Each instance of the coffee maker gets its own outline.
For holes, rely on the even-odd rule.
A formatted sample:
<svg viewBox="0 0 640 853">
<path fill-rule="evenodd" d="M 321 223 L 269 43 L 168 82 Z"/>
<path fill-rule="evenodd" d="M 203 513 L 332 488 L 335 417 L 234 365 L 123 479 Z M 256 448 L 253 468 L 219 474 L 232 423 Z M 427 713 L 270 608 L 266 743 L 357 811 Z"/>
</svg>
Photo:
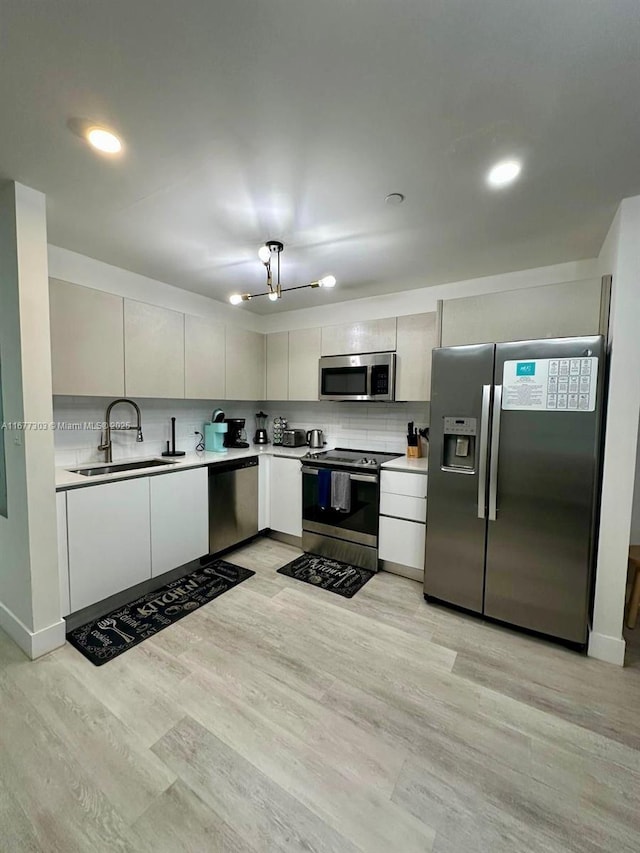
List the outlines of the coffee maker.
<svg viewBox="0 0 640 853">
<path fill-rule="evenodd" d="M 228 430 L 224 437 L 224 447 L 229 448 L 248 448 L 249 444 L 246 440 L 245 423 L 245 419 L 241 418 L 225 418 L 224 422 L 228 425 Z"/>
<path fill-rule="evenodd" d="M 253 441 L 254 444 L 260 444 L 264 445 L 269 443 L 269 439 L 266 427 L 266 423 L 268 415 L 261 411 L 255 415 L 256 419 L 256 424 L 257 426 Z"/>
</svg>

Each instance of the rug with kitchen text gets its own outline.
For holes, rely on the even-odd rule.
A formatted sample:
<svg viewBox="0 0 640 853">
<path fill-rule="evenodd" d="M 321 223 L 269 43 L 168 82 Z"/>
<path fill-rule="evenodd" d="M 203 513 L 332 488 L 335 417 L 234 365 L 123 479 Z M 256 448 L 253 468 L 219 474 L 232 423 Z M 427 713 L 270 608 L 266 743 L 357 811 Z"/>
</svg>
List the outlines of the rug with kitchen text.
<svg viewBox="0 0 640 853">
<path fill-rule="evenodd" d="M 365 569 L 321 556 L 306 553 L 276 571 L 279 573 L 349 598 L 353 597 L 376 573 Z"/>
<path fill-rule="evenodd" d="M 100 666 L 150 637 L 254 575 L 253 571 L 218 559 L 175 581 L 144 595 L 96 620 L 87 623 L 67 633 L 67 640 L 96 666 Z"/>
</svg>

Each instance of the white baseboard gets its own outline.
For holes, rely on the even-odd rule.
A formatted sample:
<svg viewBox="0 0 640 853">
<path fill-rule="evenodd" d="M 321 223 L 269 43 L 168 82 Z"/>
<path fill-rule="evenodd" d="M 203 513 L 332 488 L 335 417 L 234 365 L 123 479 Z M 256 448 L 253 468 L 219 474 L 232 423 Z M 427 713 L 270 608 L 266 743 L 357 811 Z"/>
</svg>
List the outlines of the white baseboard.
<svg viewBox="0 0 640 853">
<path fill-rule="evenodd" d="M 0 626 L 25 653 L 32 660 L 37 658 L 65 644 L 65 623 L 63 619 L 58 622 L 39 631 L 35 632 L 30 631 L 13 613 L 0 602 Z"/>
<path fill-rule="evenodd" d="M 624 662 L 626 645 L 624 639 L 593 632 L 591 632 L 589 637 L 588 650 L 588 656 L 593 658 L 620 666 L 624 666 Z"/>
</svg>

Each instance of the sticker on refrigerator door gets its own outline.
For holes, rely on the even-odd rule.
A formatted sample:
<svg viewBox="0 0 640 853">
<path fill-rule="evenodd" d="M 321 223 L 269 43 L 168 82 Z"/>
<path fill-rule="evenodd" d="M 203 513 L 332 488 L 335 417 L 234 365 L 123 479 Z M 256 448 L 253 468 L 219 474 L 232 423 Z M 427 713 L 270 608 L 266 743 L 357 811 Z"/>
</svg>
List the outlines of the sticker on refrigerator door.
<svg viewBox="0 0 640 853">
<path fill-rule="evenodd" d="M 516 376 L 535 376 L 536 370 L 536 361 L 527 361 L 525 362 L 516 362 Z"/>
<path fill-rule="evenodd" d="M 540 359 L 521 361 L 515 360 L 505 362 L 503 372 L 503 384 L 502 409 L 522 411 L 565 411 L 586 412 L 595 411 L 597 385 L 598 357 L 573 358 Z"/>
</svg>

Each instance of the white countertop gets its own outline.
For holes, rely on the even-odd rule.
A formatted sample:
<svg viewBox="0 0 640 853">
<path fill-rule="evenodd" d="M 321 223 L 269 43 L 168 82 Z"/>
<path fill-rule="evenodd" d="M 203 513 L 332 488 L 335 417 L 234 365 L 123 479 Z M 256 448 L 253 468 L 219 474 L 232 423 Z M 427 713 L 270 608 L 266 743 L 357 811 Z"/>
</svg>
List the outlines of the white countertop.
<svg viewBox="0 0 640 853">
<path fill-rule="evenodd" d="M 416 458 L 400 456 L 382 464 L 381 468 L 384 470 L 389 470 L 414 473 L 427 474 L 428 470 L 428 461 L 427 457 Z"/>
<path fill-rule="evenodd" d="M 299 459 L 309 451 L 309 446 L 293 448 L 281 446 L 266 445 L 260 446 L 252 445 L 248 448 L 227 449 L 220 453 L 205 451 L 194 451 L 174 460 L 168 460 L 166 467 L 157 466 L 88 477 L 78 473 L 74 473 L 63 467 L 56 468 L 56 491 L 99 484 L 113 481 L 166 473 L 177 470 L 218 464 L 234 460 L 258 456 L 275 456 Z M 117 459 L 110 463 L 114 465 L 152 459 L 162 459 L 158 456 Z M 98 468 L 107 464 L 103 462 L 95 462 L 72 467 L 77 468 Z"/>
</svg>

